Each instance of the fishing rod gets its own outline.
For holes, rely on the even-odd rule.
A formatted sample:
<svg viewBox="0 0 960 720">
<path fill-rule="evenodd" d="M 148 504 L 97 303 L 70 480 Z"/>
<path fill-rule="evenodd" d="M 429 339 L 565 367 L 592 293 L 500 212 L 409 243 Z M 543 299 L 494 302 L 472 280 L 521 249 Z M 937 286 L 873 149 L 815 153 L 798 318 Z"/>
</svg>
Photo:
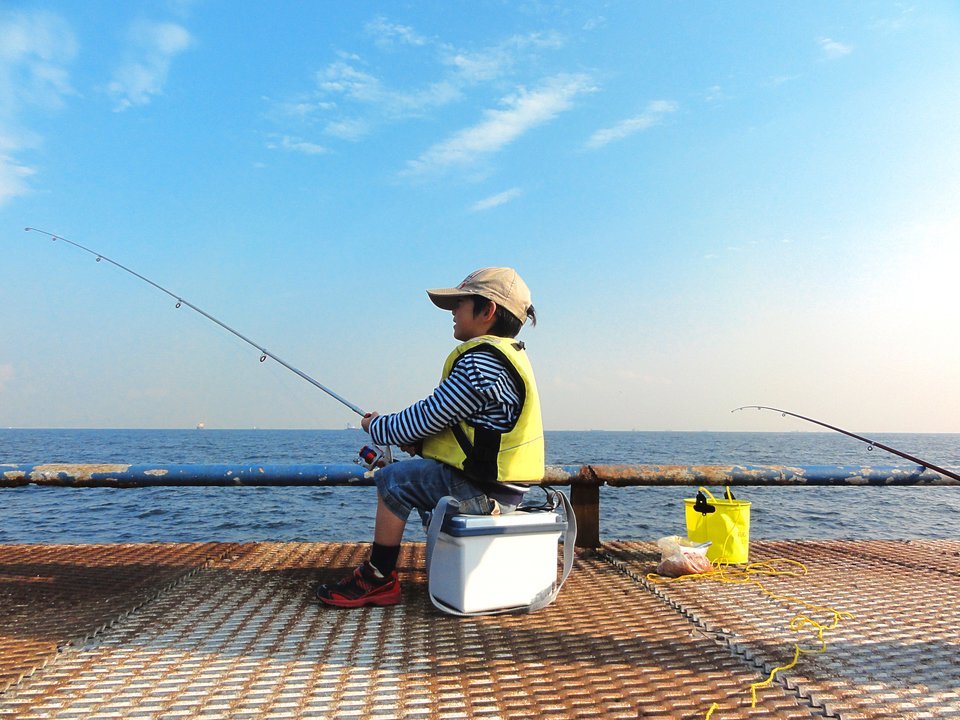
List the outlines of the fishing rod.
<svg viewBox="0 0 960 720">
<path fill-rule="evenodd" d="M 753 408 L 760 410 L 768 410 L 779 412 L 784 416 L 788 415 L 838 432 L 854 438 L 868 444 L 870 450 L 876 447 L 916 463 L 921 466 L 956 480 L 960 482 L 960 475 L 908 454 L 878 442 L 826 423 L 785 410 L 766 406 L 753 405 L 736 408 L 730 412 Z"/>
<path fill-rule="evenodd" d="M 276 355 L 213 316 L 164 287 L 146 277 L 100 253 L 62 236 L 28 226 L 25 231 L 32 231 L 48 236 L 54 241 L 60 240 L 88 253 L 94 256 L 97 262 L 104 260 L 158 289 L 176 300 L 176 308 L 185 305 L 231 333 L 256 349 L 261 353 L 260 360 L 261 364 L 269 357 L 332 397 L 362 417 L 366 414 L 362 409 L 300 370 L 285 361 Z"/>
</svg>

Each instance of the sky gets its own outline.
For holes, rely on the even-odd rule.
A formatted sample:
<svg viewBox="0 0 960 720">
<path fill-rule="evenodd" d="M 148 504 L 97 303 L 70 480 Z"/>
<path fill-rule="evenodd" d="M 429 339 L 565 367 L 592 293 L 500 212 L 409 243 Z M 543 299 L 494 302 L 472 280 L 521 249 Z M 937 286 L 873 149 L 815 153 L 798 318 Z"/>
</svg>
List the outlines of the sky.
<svg viewBox="0 0 960 720">
<path fill-rule="evenodd" d="M 130 268 L 197 306 L 366 411 L 393 412 L 429 394 L 453 345 L 451 315 L 430 304 L 425 289 L 453 286 L 480 266 L 514 266 L 530 286 L 539 323 L 520 332 L 535 367 L 547 430 L 795 431 L 819 429 L 777 413 L 731 410 L 753 404 L 775 406 L 860 432 L 960 432 L 960 338 L 956 281 L 960 256 L 960 6 L 952 1 L 510 2 L 228 2 L 224 0 L 0 1 L 0 427 L 194 428 L 343 428 L 360 420 L 354 412 L 212 322 L 132 275 L 28 227 L 65 237 Z"/>
</svg>

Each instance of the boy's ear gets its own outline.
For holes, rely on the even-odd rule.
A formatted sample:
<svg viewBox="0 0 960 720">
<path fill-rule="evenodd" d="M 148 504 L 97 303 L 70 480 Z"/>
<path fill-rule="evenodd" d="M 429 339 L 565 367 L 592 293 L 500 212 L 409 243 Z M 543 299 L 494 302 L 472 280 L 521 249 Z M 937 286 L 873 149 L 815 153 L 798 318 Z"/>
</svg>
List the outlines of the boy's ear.
<svg viewBox="0 0 960 720">
<path fill-rule="evenodd" d="M 496 302 L 491 300 L 487 305 L 485 309 L 481 314 L 481 319 L 485 322 L 493 320 L 497 310 L 498 306 Z"/>
</svg>

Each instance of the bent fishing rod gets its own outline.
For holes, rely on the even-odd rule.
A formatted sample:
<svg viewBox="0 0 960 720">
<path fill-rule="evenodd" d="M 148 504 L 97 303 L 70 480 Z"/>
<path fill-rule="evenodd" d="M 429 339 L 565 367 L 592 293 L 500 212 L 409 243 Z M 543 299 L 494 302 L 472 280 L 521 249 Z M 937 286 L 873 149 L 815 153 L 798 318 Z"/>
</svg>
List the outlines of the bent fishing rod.
<svg viewBox="0 0 960 720">
<path fill-rule="evenodd" d="M 94 256 L 97 262 L 104 260 L 156 288 L 176 300 L 176 308 L 185 305 L 231 333 L 256 349 L 261 353 L 260 362 L 264 362 L 267 356 L 332 397 L 362 417 L 366 414 L 362 409 L 308 375 L 210 314 L 171 291 L 146 277 L 100 253 L 62 236 L 32 227 L 27 227 L 24 231 L 35 232 L 48 236 L 54 241 L 60 240 Z"/>
<path fill-rule="evenodd" d="M 821 421 L 804 416 L 786 410 L 765 406 L 751 405 L 736 408 L 730 412 L 748 409 L 768 410 L 778 412 L 784 416 L 788 415 L 833 430 L 861 441 L 867 443 L 871 450 L 876 447 L 901 457 L 933 471 L 951 478 L 960 482 L 960 475 L 908 454 L 878 442 Z"/>
</svg>

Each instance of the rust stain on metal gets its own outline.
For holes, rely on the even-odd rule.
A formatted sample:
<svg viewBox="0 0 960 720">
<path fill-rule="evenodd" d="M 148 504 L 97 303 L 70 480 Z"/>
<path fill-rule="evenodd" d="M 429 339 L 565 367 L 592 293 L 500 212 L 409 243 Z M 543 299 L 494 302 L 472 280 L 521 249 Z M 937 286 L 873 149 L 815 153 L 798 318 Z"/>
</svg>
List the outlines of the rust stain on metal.
<svg viewBox="0 0 960 720">
<path fill-rule="evenodd" d="M 25 472 L 17 470 L 10 471 L 5 471 L 0 478 L 0 486 L 7 487 L 17 487 L 29 484 L 30 480 Z"/>
<path fill-rule="evenodd" d="M 624 465 L 604 465 L 592 467 L 600 481 L 612 486 L 641 485 L 689 485 L 697 483 L 704 484 L 723 484 L 728 482 L 735 466 L 654 465 L 647 466 Z"/>
<path fill-rule="evenodd" d="M 543 481 L 548 484 L 559 484 L 563 485 L 570 484 L 580 477 L 580 474 L 572 474 L 560 466 L 546 466 Z"/>
<path fill-rule="evenodd" d="M 47 484 L 60 485 L 63 481 L 60 476 L 64 475 L 71 479 L 71 484 L 82 485 L 95 482 L 99 484 L 119 484 L 115 478 L 106 477 L 94 479 L 94 474 L 121 474 L 126 472 L 131 468 L 129 464 L 54 464 L 35 465 L 30 475 L 31 482 L 41 485 Z"/>
</svg>

